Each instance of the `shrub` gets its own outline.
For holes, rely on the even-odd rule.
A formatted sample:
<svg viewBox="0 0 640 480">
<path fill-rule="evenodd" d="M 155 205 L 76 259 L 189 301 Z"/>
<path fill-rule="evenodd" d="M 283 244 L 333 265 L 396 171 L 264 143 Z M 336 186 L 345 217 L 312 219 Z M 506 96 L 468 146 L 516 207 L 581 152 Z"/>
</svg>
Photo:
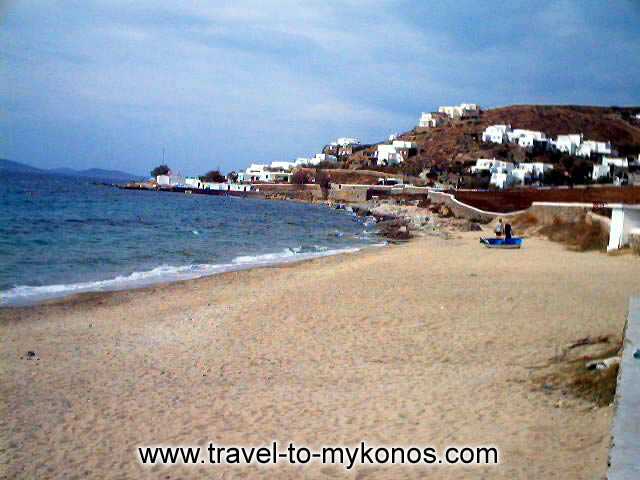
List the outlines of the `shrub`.
<svg viewBox="0 0 640 480">
<path fill-rule="evenodd" d="M 302 170 L 297 170 L 292 174 L 290 182 L 293 184 L 298 185 L 305 185 L 303 184 L 311 183 L 311 180 L 309 174 Z"/>
<path fill-rule="evenodd" d="M 571 249 L 577 251 L 587 251 L 591 250 L 606 251 L 608 240 L 608 236 L 606 231 L 599 222 L 586 222 L 583 216 L 579 221 L 572 223 L 567 223 L 563 222 L 558 218 L 554 218 L 553 224 L 542 227 L 539 232 L 550 240 L 566 244 Z"/>
<path fill-rule="evenodd" d="M 151 176 L 155 178 L 159 175 L 165 175 L 170 172 L 170 168 L 165 164 L 163 164 L 156 167 L 150 172 Z"/>
</svg>

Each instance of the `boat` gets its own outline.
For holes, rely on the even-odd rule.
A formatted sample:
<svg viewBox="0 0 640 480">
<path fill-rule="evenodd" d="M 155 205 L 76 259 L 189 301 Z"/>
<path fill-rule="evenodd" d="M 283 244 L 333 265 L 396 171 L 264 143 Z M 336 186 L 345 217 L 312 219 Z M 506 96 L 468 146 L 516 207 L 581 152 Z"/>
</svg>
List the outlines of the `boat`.
<svg viewBox="0 0 640 480">
<path fill-rule="evenodd" d="M 513 249 L 517 249 L 521 248 L 524 239 L 517 237 L 513 237 L 509 239 L 503 238 L 492 238 L 482 237 L 479 242 L 483 244 L 488 248 Z"/>
</svg>

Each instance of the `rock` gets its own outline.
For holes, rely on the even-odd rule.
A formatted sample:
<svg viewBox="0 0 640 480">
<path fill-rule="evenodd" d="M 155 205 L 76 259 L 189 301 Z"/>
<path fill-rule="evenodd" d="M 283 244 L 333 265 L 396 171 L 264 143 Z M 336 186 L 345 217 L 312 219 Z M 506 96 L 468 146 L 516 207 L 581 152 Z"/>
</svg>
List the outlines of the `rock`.
<svg viewBox="0 0 640 480">
<path fill-rule="evenodd" d="M 36 353 L 33 351 L 28 351 L 26 355 L 28 359 L 31 359 L 36 357 Z"/>
<path fill-rule="evenodd" d="M 444 205 L 442 205 L 439 209 L 439 213 L 441 216 L 446 218 L 453 217 L 455 216 L 452 210 L 448 206 Z"/>
</svg>

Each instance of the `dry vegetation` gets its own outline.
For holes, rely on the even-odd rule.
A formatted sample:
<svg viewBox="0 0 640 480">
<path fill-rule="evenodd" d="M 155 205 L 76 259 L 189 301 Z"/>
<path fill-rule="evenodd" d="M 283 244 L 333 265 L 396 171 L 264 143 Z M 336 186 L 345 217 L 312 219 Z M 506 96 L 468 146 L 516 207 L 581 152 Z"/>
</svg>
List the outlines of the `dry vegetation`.
<svg viewBox="0 0 640 480">
<path fill-rule="evenodd" d="M 549 371 L 535 379 L 536 386 L 548 392 L 557 390 L 563 395 L 568 395 L 588 401 L 600 407 L 606 406 L 612 403 L 615 397 L 619 366 L 615 365 L 602 370 L 586 368 L 587 362 L 619 356 L 623 345 L 619 342 L 612 342 L 609 337 L 605 337 L 587 338 L 569 347 L 559 356 L 552 361 L 549 366 Z"/>
<path fill-rule="evenodd" d="M 531 213 L 527 212 L 512 218 L 512 224 L 516 230 L 532 234 L 539 234 L 553 241 L 565 244 L 573 251 L 606 251 L 608 240 L 608 233 L 599 222 L 591 222 L 583 215 L 574 222 L 568 222 L 556 217 L 551 224 L 542 225 L 537 217 Z"/>
<path fill-rule="evenodd" d="M 599 222 L 587 222 L 584 216 L 576 222 L 564 222 L 556 218 L 551 225 L 545 225 L 537 231 L 551 240 L 566 244 L 571 250 L 578 251 L 588 251 L 593 250 L 602 251 L 606 251 L 608 240 L 608 232 L 603 228 Z"/>
</svg>

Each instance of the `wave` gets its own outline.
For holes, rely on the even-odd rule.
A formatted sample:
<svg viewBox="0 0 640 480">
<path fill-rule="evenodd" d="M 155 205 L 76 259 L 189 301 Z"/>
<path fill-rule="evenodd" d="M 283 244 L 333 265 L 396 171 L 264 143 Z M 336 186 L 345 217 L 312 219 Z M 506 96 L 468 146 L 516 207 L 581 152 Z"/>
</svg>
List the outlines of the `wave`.
<svg viewBox="0 0 640 480">
<path fill-rule="evenodd" d="M 167 283 L 209 276 L 225 272 L 242 270 L 262 266 L 267 266 L 347 253 L 355 253 L 364 247 L 353 247 L 338 249 L 328 249 L 318 248 L 311 251 L 305 251 L 302 247 L 286 248 L 280 252 L 263 254 L 251 256 L 238 256 L 229 263 L 215 264 L 195 264 L 180 266 L 162 265 L 148 271 L 134 272 L 129 275 L 104 280 L 66 284 L 59 284 L 43 286 L 17 286 L 8 290 L 0 292 L 0 306 L 22 306 L 35 304 L 43 301 L 67 296 L 80 293 L 124 290 L 148 286 L 159 283 Z M 382 243 L 370 246 L 383 246 Z"/>
</svg>

